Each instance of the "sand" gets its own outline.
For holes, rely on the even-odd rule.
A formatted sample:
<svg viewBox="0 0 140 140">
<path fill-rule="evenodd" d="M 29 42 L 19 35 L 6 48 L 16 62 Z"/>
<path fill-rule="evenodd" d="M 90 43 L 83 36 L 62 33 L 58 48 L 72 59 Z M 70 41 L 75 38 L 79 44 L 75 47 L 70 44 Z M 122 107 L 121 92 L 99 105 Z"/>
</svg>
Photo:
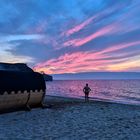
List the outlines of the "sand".
<svg viewBox="0 0 140 140">
<path fill-rule="evenodd" d="M 86 103 L 81 99 L 77 99 L 46 96 L 45 102 L 52 105 L 52 108 L 42 109 L 41 108 L 31 109 L 33 110 L 28 112 L 26 111 L 21 111 L 10 113 L 0 115 L 0 139 L 14 139 L 12 140 L 19 139 L 50 140 L 140 140 L 140 106 L 128 105 L 119 104 L 95 101 L 91 101 Z"/>
</svg>

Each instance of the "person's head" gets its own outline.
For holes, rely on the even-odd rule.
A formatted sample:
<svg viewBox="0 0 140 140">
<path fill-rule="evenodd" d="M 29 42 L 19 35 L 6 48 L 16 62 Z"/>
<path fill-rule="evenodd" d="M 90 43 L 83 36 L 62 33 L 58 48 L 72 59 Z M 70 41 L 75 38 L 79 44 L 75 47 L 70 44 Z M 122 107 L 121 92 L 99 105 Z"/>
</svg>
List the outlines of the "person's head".
<svg viewBox="0 0 140 140">
<path fill-rule="evenodd" d="M 86 86 L 88 86 L 88 83 L 86 83 Z"/>
</svg>

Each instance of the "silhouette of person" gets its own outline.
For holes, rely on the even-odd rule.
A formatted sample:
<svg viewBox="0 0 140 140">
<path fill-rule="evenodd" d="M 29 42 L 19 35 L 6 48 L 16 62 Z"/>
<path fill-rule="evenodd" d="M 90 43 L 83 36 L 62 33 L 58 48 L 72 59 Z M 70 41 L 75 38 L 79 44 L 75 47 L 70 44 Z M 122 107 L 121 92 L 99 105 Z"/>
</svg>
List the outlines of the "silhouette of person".
<svg viewBox="0 0 140 140">
<path fill-rule="evenodd" d="M 86 85 L 83 89 L 84 94 L 85 92 L 85 102 L 89 101 L 89 94 L 91 90 L 87 83 L 86 82 Z"/>
</svg>

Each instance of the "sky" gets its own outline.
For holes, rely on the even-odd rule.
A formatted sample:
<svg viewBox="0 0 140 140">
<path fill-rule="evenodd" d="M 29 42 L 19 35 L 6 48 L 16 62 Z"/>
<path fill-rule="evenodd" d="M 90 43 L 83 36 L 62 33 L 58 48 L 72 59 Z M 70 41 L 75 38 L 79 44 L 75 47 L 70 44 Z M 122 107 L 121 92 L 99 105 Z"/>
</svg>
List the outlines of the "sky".
<svg viewBox="0 0 140 140">
<path fill-rule="evenodd" d="M 140 1 L 138 0 L 12 0 L 0 0 L 0 62 L 17 63 L 25 63 L 36 71 L 43 71 L 48 74 L 78 73 L 83 72 L 98 72 L 102 71 L 107 72 L 140 72 Z"/>
</svg>

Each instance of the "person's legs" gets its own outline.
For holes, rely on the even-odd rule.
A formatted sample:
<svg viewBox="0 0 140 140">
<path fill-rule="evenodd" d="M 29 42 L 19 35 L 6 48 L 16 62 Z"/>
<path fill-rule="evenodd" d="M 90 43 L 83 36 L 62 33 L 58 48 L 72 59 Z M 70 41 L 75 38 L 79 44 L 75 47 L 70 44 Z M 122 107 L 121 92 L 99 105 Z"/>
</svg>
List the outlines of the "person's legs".
<svg viewBox="0 0 140 140">
<path fill-rule="evenodd" d="M 89 94 L 85 93 L 85 102 L 89 101 L 88 100 L 88 95 Z"/>
<path fill-rule="evenodd" d="M 87 93 L 87 101 L 89 101 L 89 93 Z"/>
<path fill-rule="evenodd" d="M 85 96 L 85 103 L 87 99 L 86 93 Z"/>
</svg>

